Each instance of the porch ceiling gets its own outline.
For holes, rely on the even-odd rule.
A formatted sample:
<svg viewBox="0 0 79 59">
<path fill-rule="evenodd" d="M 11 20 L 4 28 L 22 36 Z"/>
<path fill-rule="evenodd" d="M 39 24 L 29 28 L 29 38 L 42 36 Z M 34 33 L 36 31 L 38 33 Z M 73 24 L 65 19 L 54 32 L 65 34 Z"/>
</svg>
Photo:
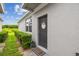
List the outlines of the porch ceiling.
<svg viewBox="0 0 79 59">
<path fill-rule="evenodd" d="M 4 13 L 4 10 L 3 5 L 4 4 L 0 3 L 0 13 Z"/>
<path fill-rule="evenodd" d="M 30 11 L 34 11 L 34 9 L 41 3 L 24 3 L 24 6 L 23 4 L 22 8 Z"/>
</svg>

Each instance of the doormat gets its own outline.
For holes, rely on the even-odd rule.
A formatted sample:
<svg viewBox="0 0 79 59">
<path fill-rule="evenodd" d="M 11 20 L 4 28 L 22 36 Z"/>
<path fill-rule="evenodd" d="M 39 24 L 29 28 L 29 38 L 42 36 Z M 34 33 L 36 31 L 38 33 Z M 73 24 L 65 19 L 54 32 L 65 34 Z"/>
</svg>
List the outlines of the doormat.
<svg viewBox="0 0 79 59">
<path fill-rule="evenodd" d="M 36 48 L 32 48 L 32 51 L 38 56 L 42 56 L 46 54 L 44 51 L 37 47 Z"/>
</svg>

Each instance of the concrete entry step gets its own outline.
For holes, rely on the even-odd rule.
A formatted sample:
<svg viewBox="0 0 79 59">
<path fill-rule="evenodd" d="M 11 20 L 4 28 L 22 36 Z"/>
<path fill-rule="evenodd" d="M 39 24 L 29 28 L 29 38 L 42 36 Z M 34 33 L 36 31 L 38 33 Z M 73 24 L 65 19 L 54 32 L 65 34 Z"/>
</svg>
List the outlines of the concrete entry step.
<svg viewBox="0 0 79 59">
<path fill-rule="evenodd" d="M 36 48 L 32 48 L 32 51 L 38 56 L 42 56 L 46 54 L 44 51 L 37 47 Z"/>
</svg>

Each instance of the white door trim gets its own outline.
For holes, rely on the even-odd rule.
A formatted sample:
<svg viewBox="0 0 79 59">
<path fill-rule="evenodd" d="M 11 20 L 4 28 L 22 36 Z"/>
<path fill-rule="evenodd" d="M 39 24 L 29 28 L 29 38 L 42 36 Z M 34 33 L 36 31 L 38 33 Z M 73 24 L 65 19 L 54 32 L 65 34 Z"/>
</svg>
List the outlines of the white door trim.
<svg viewBox="0 0 79 59">
<path fill-rule="evenodd" d="M 48 53 L 48 50 L 43 47 L 39 45 L 36 46 L 38 47 L 44 51 L 44 52 Z"/>
</svg>

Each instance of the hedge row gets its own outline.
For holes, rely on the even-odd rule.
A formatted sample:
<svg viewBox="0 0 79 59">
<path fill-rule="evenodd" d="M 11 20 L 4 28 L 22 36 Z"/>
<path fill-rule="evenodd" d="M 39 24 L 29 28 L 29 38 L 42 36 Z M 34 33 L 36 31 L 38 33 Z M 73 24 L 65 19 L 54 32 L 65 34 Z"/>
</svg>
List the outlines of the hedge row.
<svg viewBox="0 0 79 59">
<path fill-rule="evenodd" d="M 24 49 L 30 48 L 30 45 L 32 41 L 31 39 L 32 35 L 28 33 L 26 33 L 19 31 L 15 31 L 15 34 L 16 36 L 19 40 L 21 44 Z"/>
<path fill-rule="evenodd" d="M 7 34 L 6 32 L 0 32 L 0 43 L 2 43 L 6 40 Z"/>
<path fill-rule="evenodd" d="M 2 28 L 18 28 L 18 25 L 3 25 Z"/>
</svg>

